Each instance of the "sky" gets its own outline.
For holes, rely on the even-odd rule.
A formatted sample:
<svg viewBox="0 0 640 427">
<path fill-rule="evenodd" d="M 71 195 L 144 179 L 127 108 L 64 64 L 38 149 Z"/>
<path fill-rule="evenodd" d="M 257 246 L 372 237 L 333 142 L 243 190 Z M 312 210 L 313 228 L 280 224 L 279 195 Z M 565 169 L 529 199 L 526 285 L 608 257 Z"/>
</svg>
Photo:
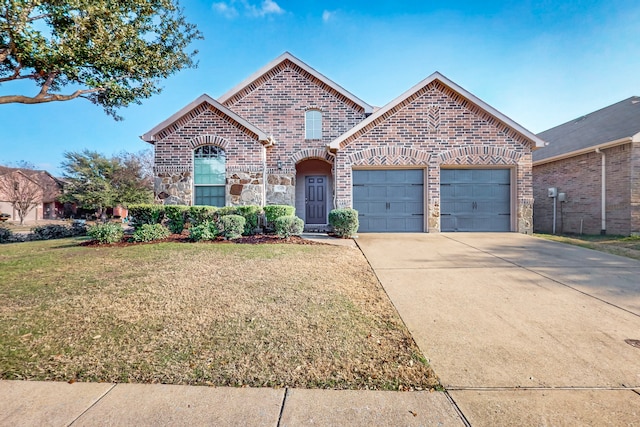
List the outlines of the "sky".
<svg viewBox="0 0 640 427">
<path fill-rule="evenodd" d="M 136 152 L 152 147 L 138 138 L 202 94 L 218 98 L 263 66 L 287 51 L 369 104 L 381 107 L 435 71 L 440 73 L 532 132 L 537 133 L 640 93 L 640 3 L 636 0 L 522 0 L 518 1 L 466 0 L 419 1 L 249 0 L 181 0 L 188 22 L 195 23 L 205 38 L 191 44 L 197 51 L 198 68 L 182 71 L 162 81 L 163 93 L 119 111 L 124 121 L 115 121 L 100 108 L 83 99 L 36 105 L 0 104 L 0 165 L 26 161 L 59 176 L 64 153 L 89 149 L 110 156 L 124 151 Z M 0 83 L 0 95 L 17 94 L 36 95 L 37 87 L 23 82 Z"/>
</svg>

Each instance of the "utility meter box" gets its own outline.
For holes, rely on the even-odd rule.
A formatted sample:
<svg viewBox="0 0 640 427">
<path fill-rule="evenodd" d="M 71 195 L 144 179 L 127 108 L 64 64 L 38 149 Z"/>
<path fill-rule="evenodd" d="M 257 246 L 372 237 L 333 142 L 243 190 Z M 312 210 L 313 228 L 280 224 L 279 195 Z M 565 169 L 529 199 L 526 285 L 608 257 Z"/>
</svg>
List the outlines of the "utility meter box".
<svg viewBox="0 0 640 427">
<path fill-rule="evenodd" d="M 555 187 L 550 187 L 552 188 L 548 188 L 548 197 L 553 198 L 557 197 L 557 188 Z"/>
<path fill-rule="evenodd" d="M 560 193 L 558 193 L 558 201 L 561 202 L 566 202 L 567 200 L 566 193 L 562 192 Z"/>
</svg>

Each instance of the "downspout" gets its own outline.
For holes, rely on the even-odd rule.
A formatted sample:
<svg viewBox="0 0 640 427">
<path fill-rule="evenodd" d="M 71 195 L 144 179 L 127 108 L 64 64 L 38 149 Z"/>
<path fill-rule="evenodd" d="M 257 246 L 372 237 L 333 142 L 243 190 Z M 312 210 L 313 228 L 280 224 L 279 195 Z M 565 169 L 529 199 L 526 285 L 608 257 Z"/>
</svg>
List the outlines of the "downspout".
<svg viewBox="0 0 640 427">
<path fill-rule="evenodd" d="M 600 148 L 596 148 L 595 151 L 596 153 L 601 154 L 602 161 L 601 170 L 601 230 L 600 234 L 605 236 L 606 232 L 606 155 Z"/>
<path fill-rule="evenodd" d="M 275 143 L 274 137 L 270 135 L 267 139 L 267 143 L 263 145 L 262 155 L 263 167 L 263 173 L 262 198 L 262 206 L 266 206 L 266 196 L 267 192 L 266 188 L 267 184 L 267 148 L 272 147 Z"/>
<path fill-rule="evenodd" d="M 326 146 L 328 155 L 332 157 L 333 159 L 333 175 L 332 179 L 333 189 L 333 209 L 337 209 L 337 181 L 336 172 L 337 174 L 336 166 L 337 158 L 336 153 L 332 152 L 330 146 Z"/>
</svg>

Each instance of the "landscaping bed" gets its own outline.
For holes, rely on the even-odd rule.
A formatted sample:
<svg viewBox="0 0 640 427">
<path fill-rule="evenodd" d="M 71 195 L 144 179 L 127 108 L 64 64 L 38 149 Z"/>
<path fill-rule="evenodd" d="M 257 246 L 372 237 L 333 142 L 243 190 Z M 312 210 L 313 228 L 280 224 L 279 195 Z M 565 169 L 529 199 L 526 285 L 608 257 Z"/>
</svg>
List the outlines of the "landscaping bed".
<svg viewBox="0 0 640 427">
<path fill-rule="evenodd" d="M 536 235 L 546 239 L 583 247 L 630 258 L 640 260 L 640 236 L 622 237 L 624 236 L 596 235 L 560 235 L 538 234 Z"/>
<path fill-rule="evenodd" d="M 83 246 L 85 240 L 78 238 L 0 246 L 0 269 L 3 273 L 0 290 L 0 378 L 11 379 L 158 383 L 231 386 L 409 390 L 437 388 L 437 380 L 360 252 L 352 248 L 318 244 L 245 244 L 214 243 L 183 244 L 183 236 L 174 235 L 162 243 Z M 254 235 L 252 243 L 262 238 L 275 243 L 275 238 Z M 304 243 L 294 237 L 288 243 Z"/>
</svg>

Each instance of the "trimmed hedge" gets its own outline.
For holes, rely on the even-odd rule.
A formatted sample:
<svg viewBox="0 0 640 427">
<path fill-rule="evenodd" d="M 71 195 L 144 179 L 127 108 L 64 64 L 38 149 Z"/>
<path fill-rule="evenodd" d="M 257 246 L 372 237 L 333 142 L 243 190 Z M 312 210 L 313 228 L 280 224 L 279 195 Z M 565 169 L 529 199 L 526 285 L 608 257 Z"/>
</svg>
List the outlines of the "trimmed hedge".
<svg viewBox="0 0 640 427">
<path fill-rule="evenodd" d="M 266 220 L 266 227 L 270 230 L 275 230 L 275 220 L 280 217 L 285 216 L 291 216 L 295 215 L 295 207 L 288 205 L 268 205 L 263 208 L 265 214 Z"/>
<path fill-rule="evenodd" d="M 92 239 L 97 241 L 101 244 L 115 243 L 121 241 L 123 234 L 123 230 L 120 224 L 112 223 L 104 223 L 102 224 L 97 224 L 88 228 L 87 233 Z"/>
<path fill-rule="evenodd" d="M 177 234 L 181 234 L 184 229 L 186 223 L 188 218 L 189 208 L 188 206 L 180 205 L 164 205 L 164 212 L 166 220 L 166 225 L 169 230 L 173 233 Z"/>
<path fill-rule="evenodd" d="M 274 221 L 275 231 L 279 238 L 288 238 L 293 235 L 299 235 L 303 233 L 304 227 L 304 222 L 301 218 L 291 215 L 289 216 L 283 216 L 279 217 Z"/>
<path fill-rule="evenodd" d="M 28 240 L 45 240 L 65 238 L 69 237 L 82 236 L 87 234 L 87 229 L 85 225 L 77 224 L 74 223 L 72 226 L 68 226 L 59 224 L 52 224 L 40 226 L 37 226 L 31 229 L 31 232 L 28 236 Z"/>
<path fill-rule="evenodd" d="M 189 228 L 189 237 L 191 240 L 196 242 L 204 240 L 215 240 L 220 233 L 217 223 L 212 221 L 204 221 L 197 225 L 193 226 Z"/>
<path fill-rule="evenodd" d="M 210 222 L 214 220 L 214 216 L 219 209 L 219 208 L 211 206 L 188 206 L 188 220 L 192 227 L 197 226 L 204 223 Z"/>
<path fill-rule="evenodd" d="M 246 222 L 245 218 L 239 215 L 226 215 L 220 217 L 219 225 L 221 233 L 225 238 L 229 240 L 234 239 L 241 237 L 245 227 Z"/>
<path fill-rule="evenodd" d="M 130 205 L 128 208 L 129 214 L 132 218 L 131 224 L 134 228 L 138 228 L 145 224 L 161 224 L 165 215 L 165 205 L 145 204 L 139 204 L 137 205 Z"/>
<path fill-rule="evenodd" d="M 0 245 L 1 243 L 5 243 L 14 242 L 13 237 L 14 235 L 12 231 L 7 228 L 3 226 L 0 226 Z"/>
<path fill-rule="evenodd" d="M 150 242 L 156 240 L 165 239 L 170 235 L 170 231 L 164 226 L 160 224 L 145 224 L 140 227 L 136 229 L 132 236 L 133 241 L 138 242 Z"/>
<path fill-rule="evenodd" d="M 357 231 L 359 227 L 358 214 L 356 210 L 349 208 L 345 208 L 341 209 L 335 209 L 329 212 L 329 223 L 333 228 L 334 233 L 339 237 L 349 238 L 353 236 Z"/>
<path fill-rule="evenodd" d="M 251 205 L 245 206 L 237 206 L 235 209 L 235 214 L 242 216 L 245 220 L 243 235 L 252 235 L 256 234 L 256 230 L 258 229 L 259 219 L 263 209 L 259 206 Z"/>
</svg>

